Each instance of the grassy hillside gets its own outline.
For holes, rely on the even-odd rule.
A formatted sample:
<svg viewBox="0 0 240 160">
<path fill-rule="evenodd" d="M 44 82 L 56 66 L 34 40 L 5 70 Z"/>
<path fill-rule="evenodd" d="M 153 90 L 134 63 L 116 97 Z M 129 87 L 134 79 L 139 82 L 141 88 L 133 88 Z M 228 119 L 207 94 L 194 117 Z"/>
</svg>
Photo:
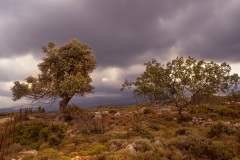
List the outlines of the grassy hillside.
<svg viewBox="0 0 240 160">
<path fill-rule="evenodd" d="M 224 160 L 233 159 L 240 159 L 240 105 L 237 101 L 232 101 L 223 97 L 213 99 L 215 103 L 207 103 L 198 105 L 190 106 L 184 110 L 185 120 L 180 120 L 174 106 L 170 104 L 144 104 L 133 106 L 118 107 L 110 106 L 101 107 L 97 109 L 81 109 L 74 105 L 70 105 L 64 116 L 56 113 L 34 113 L 27 118 L 23 123 L 16 126 L 15 139 L 15 143 L 12 147 L 10 154 L 4 158 L 11 158 L 27 160 L 37 159 L 42 160 L 50 159 L 57 160 L 79 159 L 108 160 L 123 160 L 127 159 L 146 160 L 172 159 L 176 160 L 181 159 L 220 159 Z M 0 127 L 3 128 L 4 123 L 0 123 Z"/>
</svg>

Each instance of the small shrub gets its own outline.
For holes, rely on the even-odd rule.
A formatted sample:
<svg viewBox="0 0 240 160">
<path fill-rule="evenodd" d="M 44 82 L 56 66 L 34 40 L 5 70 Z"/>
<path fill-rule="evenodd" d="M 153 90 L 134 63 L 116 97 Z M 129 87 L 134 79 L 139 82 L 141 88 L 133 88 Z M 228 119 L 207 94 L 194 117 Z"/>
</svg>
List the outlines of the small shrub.
<svg viewBox="0 0 240 160">
<path fill-rule="evenodd" d="M 39 150 L 49 149 L 48 148 L 50 147 L 48 143 L 42 143 L 39 148 Z"/>
<path fill-rule="evenodd" d="M 67 155 L 72 158 L 75 157 L 79 155 L 78 152 L 72 152 Z"/>
<path fill-rule="evenodd" d="M 66 147 L 69 152 L 73 152 L 76 151 L 76 147 L 75 144 L 72 143 L 65 146 L 65 149 Z"/>
<path fill-rule="evenodd" d="M 22 160 L 37 160 L 36 157 L 36 155 L 31 153 L 27 153 L 29 154 L 25 154 L 22 158 Z"/>
<path fill-rule="evenodd" d="M 154 123 L 153 123 L 149 125 L 149 128 L 155 131 L 159 131 L 160 129 L 159 125 Z"/>
<path fill-rule="evenodd" d="M 50 149 L 46 149 L 41 151 L 37 154 L 37 159 L 40 160 L 71 160 L 71 158 L 65 156 L 60 152 L 58 152 L 58 151 L 51 148 Z"/>
<path fill-rule="evenodd" d="M 94 155 L 99 154 L 106 150 L 107 148 L 107 147 L 99 143 L 95 142 L 89 145 L 84 148 L 80 148 L 79 154 L 80 153 L 82 155 Z"/>
<path fill-rule="evenodd" d="M 33 122 L 28 122 L 21 125 L 16 126 L 15 135 L 15 141 L 23 146 L 25 146 L 31 148 L 38 149 L 36 148 L 40 146 L 37 145 L 39 139 L 39 135 L 40 131 L 46 127 L 47 127 L 47 123 L 45 123 L 41 121 L 31 121 Z"/>
<path fill-rule="evenodd" d="M 151 150 L 152 148 L 150 143 L 149 140 L 145 139 L 141 139 L 143 140 L 136 140 L 135 142 L 136 146 L 135 149 L 140 152 L 146 152 Z"/>
<path fill-rule="evenodd" d="M 208 132 L 208 137 L 213 138 L 213 137 L 217 137 L 220 138 L 222 134 L 230 134 L 231 132 L 230 128 L 223 124 L 224 123 L 219 122 L 218 123 L 211 126 L 209 131 Z"/>
<path fill-rule="evenodd" d="M 178 129 L 176 132 L 177 135 L 187 135 L 188 133 L 189 132 L 185 129 Z"/>
<path fill-rule="evenodd" d="M 45 108 L 40 106 L 38 108 L 38 113 L 45 113 Z"/>
<path fill-rule="evenodd" d="M 110 114 L 114 114 L 118 112 L 116 109 L 110 109 L 109 112 Z"/>
<path fill-rule="evenodd" d="M 204 114 L 210 113 L 214 110 L 213 109 L 209 104 L 199 104 L 197 105 L 193 105 L 188 108 L 190 108 L 190 112 L 194 114 L 199 113 L 206 113 Z"/>
<path fill-rule="evenodd" d="M 36 121 L 27 122 L 22 125 L 20 125 L 16 126 L 15 137 L 15 141 L 23 146 L 27 148 L 34 149 L 38 149 L 43 142 L 47 142 L 50 146 L 58 145 L 63 139 L 65 135 L 65 130 L 63 126 L 58 124 L 50 124 L 46 122 L 36 120 Z"/>
<path fill-rule="evenodd" d="M 63 139 L 65 135 L 65 130 L 63 126 L 61 125 L 55 124 L 53 124 L 51 125 L 47 127 L 46 127 L 40 131 L 39 135 L 39 139 L 43 140 L 44 142 L 48 142 L 50 146 L 55 146 L 59 144 Z"/>
<path fill-rule="evenodd" d="M 237 142 L 240 143 L 240 128 L 236 131 L 235 135 L 236 133 Z"/>
<path fill-rule="evenodd" d="M 129 143 L 125 140 L 119 139 L 112 139 L 114 140 L 110 140 L 107 145 L 108 145 L 108 150 L 111 152 L 115 152 L 121 149 L 126 147 L 128 144 Z"/>
<path fill-rule="evenodd" d="M 155 113 L 153 109 L 149 108 L 145 108 L 143 112 L 145 114 L 154 114 Z"/>
<path fill-rule="evenodd" d="M 70 104 L 64 112 L 65 121 L 68 121 L 66 122 L 74 120 L 74 118 L 80 116 L 78 115 L 83 115 L 88 111 L 83 109 L 82 109 L 78 106 L 75 104 Z"/>
<path fill-rule="evenodd" d="M 125 138 L 129 139 L 130 137 L 135 136 L 142 136 L 140 137 L 145 138 L 153 140 L 154 138 L 154 137 L 148 130 L 142 129 L 138 129 L 140 130 L 132 130 L 127 132 L 124 137 Z"/>
<path fill-rule="evenodd" d="M 215 110 L 213 111 L 216 113 L 222 116 L 235 118 L 239 118 L 239 111 L 237 111 L 231 108 L 224 107 L 220 107 Z"/>
<path fill-rule="evenodd" d="M 205 159 L 218 159 L 225 160 L 232 159 L 234 156 L 233 152 L 229 147 L 229 146 L 220 145 L 219 143 L 215 143 L 209 139 L 208 139 L 201 137 L 186 136 L 182 136 L 176 138 L 170 142 L 170 146 L 174 146 L 181 151 L 182 151 L 188 154 L 189 158 L 191 157 Z"/>
</svg>

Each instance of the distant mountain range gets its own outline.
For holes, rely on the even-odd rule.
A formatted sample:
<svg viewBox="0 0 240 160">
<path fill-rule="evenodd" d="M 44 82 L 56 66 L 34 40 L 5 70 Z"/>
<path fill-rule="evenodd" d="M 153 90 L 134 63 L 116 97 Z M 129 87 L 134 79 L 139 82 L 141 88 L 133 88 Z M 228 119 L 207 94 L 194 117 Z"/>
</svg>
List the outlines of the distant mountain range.
<svg viewBox="0 0 240 160">
<path fill-rule="evenodd" d="M 119 100 L 110 99 L 108 100 L 107 98 L 99 99 L 94 99 L 94 102 L 93 100 L 83 99 L 79 100 L 79 98 L 74 98 L 68 103 L 71 104 L 73 103 L 83 108 L 95 108 L 101 106 L 117 106 L 132 105 L 136 103 L 136 101 L 132 99 L 128 98 L 124 98 Z M 17 106 L 11 106 L 4 108 L 0 108 L 0 112 L 19 112 L 19 110 L 22 106 L 22 108 L 27 107 L 31 107 L 34 109 L 32 110 L 37 110 L 39 106 L 44 107 L 46 112 L 54 112 L 58 111 L 58 109 L 59 101 L 54 102 L 56 103 L 50 104 L 41 103 L 35 104 L 30 104 L 32 103 L 26 104 L 21 104 Z"/>
</svg>

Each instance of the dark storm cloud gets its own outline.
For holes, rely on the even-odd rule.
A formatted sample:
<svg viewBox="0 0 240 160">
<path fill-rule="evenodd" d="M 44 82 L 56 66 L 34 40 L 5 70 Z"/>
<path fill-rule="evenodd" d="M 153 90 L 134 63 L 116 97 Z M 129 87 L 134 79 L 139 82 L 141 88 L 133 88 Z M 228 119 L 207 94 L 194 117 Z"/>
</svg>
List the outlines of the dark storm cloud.
<svg viewBox="0 0 240 160">
<path fill-rule="evenodd" d="M 41 46 L 45 44 L 49 41 L 54 41 L 60 44 L 66 43 L 72 38 L 76 38 L 89 44 L 95 52 L 99 65 L 104 66 L 110 65 L 115 66 L 126 65 L 130 63 L 136 63 L 136 58 L 148 51 L 154 50 L 156 55 L 161 56 L 163 52 L 180 42 L 183 48 L 182 55 L 195 55 L 200 58 L 240 60 L 237 54 L 240 50 L 239 41 L 240 33 L 238 30 L 240 23 L 238 20 L 240 13 L 239 9 L 240 3 L 234 0 L 228 1 L 220 0 L 200 1 L 180 0 L 176 1 L 172 0 L 152 0 L 148 1 L 140 0 L 123 0 L 119 1 L 109 0 L 103 0 L 99 1 L 95 0 L 81 1 L 74 0 L 68 1 L 35 1 L 25 0 L 20 2 L 5 0 L 1 2 L 1 14 L 6 18 L 2 20 L 5 25 L 2 35 L 0 52 L 1 56 L 14 56 L 32 51 L 37 56 L 41 57 Z M 166 27 L 161 21 L 170 23 Z"/>
<path fill-rule="evenodd" d="M 36 62 L 44 56 L 41 52 L 41 47 L 50 41 L 54 41 L 57 45 L 61 45 L 69 41 L 70 39 L 75 38 L 91 46 L 96 56 L 99 71 L 97 79 L 92 79 L 96 85 L 95 90 L 96 94 L 105 92 L 106 94 L 113 93 L 123 94 L 118 92 L 118 85 L 126 78 L 134 80 L 137 75 L 142 72 L 142 68 L 129 70 L 131 66 L 142 64 L 152 58 L 158 58 L 162 63 L 176 56 L 191 56 L 202 59 L 220 61 L 218 62 L 226 61 L 230 63 L 240 61 L 240 23 L 239 19 L 240 15 L 240 1 L 236 0 L 150 0 L 50 0 L 43 0 L 39 1 L 27 0 L 16 1 L 14 0 L 1 0 L 0 5 L 0 63 L 2 58 L 13 59 L 19 56 L 33 54 Z M 25 78 L 25 76 L 33 73 L 26 72 L 23 65 L 20 73 L 19 65 L 15 64 L 5 66 L 1 65 L 5 67 L 0 68 L 0 82 L 6 82 Z M 111 75 L 107 74 L 104 70 L 108 71 L 109 68 L 119 68 L 121 73 L 117 73 L 117 78 L 111 80 Z M 24 62 L 28 69 L 32 67 L 33 63 Z M 103 83 L 104 78 L 110 81 Z M 32 61 L 30 57 L 27 61 Z M 97 100 L 103 99 L 98 97 Z"/>
<path fill-rule="evenodd" d="M 170 19 L 176 27 L 170 31 L 174 32 L 175 37 L 181 44 L 183 48 L 181 55 L 190 55 L 198 58 L 215 60 L 218 61 L 229 61 L 238 62 L 240 59 L 240 34 L 239 30 L 240 26 L 240 20 L 239 22 L 240 12 L 239 8 L 240 6 L 240 1 L 213 1 L 215 0 L 204 3 L 201 1 L 192 4 L 185 8 L 185 11 L 180 12 L 180 14 Z"/>
<path fill-rule="evenodd" d="M 157 21 L 162 17 L 169 17 L 174 14 L 177 10 L 185 6 L 187 1 L 162 1 L 152 0 L 147 3 L 144 1 L 133 0 L 129 1 L 125 0 L 121 1 L 103 0 L 101 1 L 92 0 L 88 1 L 70 1 L 67 3 L 54 4 L 43 1 L 42 2 L 24 1 L 18 4 L 14 4 L 10 1 L 1 2 L 2 4 L 6 3 L 4 11 L 8 16 L 13 18 L 5 29 L 4 39 L 0 40 L 5 44 L 0 50 L 1 56 L 17 55 L 22 54 L 32 50 L 36 55 L 40 56 L 41 46 L 52 40 L 60 43 L 64 43 L 70 39 L 75 37 L 82 41 L 90 44 L 95 52 L 100 65 L 117 65 L 130 63 L 136 56 L 140 55 L 149 50 L 156 49 L 162 49 L 170 47 L 175 41 L 170 34 L 163 31 Z"/>
</svg>

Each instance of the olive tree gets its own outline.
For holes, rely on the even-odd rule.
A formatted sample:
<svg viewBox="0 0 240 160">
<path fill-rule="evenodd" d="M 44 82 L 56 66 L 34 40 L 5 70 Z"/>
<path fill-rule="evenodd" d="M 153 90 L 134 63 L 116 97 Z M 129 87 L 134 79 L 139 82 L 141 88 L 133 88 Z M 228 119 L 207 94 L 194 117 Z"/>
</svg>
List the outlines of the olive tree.
<svg viewBox="0 0 240 160">
<path fill-rule="evenodd" d="M 62 112 L 65 110 L 69 102 L 73 96 L 84 96 L 88 93 L 91 93 L 94 88 L 91 84 L 92 80 L 90 75 L 96 67 L 96 63 L 94 55 L 90 47 L 86 44 L 81 43 L 75 39 L 73 39 L 68 43 L 64 45 L 57 48 L 53 42 L 48 43 L 48 45 L 42 47 L 43 52 L 45 55 L 41 63 L 37 64 L 40 71 L 40 74 L 36 77 L 31 76 L 27 77 L 25 82 L 14 81 L 14 85 L 11 89 L 13 96 L 13 100 L 15 101 L 24 97 L 29 100 L 35 102 L 54 102 L 57 98 L 61 98 L 59 105 L 59 111 Z"/>
<path fill-rule="evenodd" d="M 151 102 L 161 102 L 166 101 L 174 103 L 178 111 L 178 113 L 183 119 L 182 111 L 185 107 L 192 103 L 197 99 L 203 96 L 209 96 L 220 92 L 225 93 L 231 89 L 236 89 L 239 81 L 239 76 L 236 74 L 230 75 L 231 67 L 226 63 L 218 64 L 212 61 L 210 62 L 206 62 L 202 60 L 198 61 L 191 57 L 185 59 L 182 57 L 177 57 L 177 58 L 169 62 L 164 65 L 154 60 L 145 63 L 147 69 L 133 82 L 125 81 L 122 86 L 122 90 L 128 87 L 129 89 L 134 86 L 133 92 L 136 98 L 145 99 Z"/>
</svg>

